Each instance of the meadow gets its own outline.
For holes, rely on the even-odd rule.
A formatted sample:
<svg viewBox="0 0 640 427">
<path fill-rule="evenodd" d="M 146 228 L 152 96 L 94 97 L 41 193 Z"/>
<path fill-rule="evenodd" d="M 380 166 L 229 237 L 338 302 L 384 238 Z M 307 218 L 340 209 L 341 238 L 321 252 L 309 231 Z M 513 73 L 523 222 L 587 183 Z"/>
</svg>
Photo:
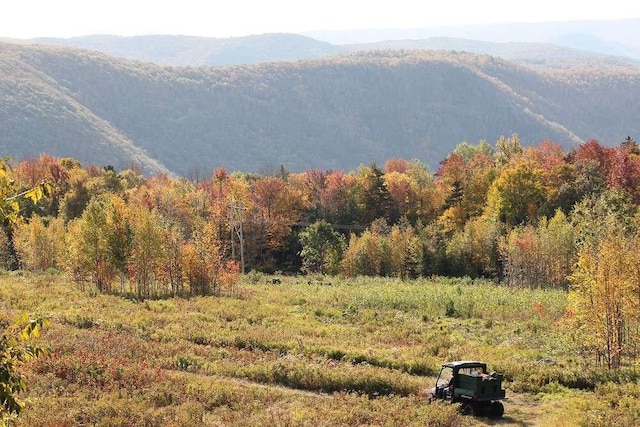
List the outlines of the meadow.
<svg viewBox="0 0 640 427">
<path fill-rule="evenodd" d="M 281 283 L 273 284 L 270 276 L 254 273 L 246 275 L 224 296 L 141 300 L 100 293 L 93 289 L 81 289 L 60 272 L 41 273 L 12 272 L 0 276 L 0 315 L 6 319 L 25 312 L 44 316 L 51 322 L 39 339 L 52 353 L 22 367 L 27 379 L 26 408 L 10 425 L 23 426 L 365 426 L 435 426 L 512 425 L 518 426 L 633 425 L 640 423 L 640 390 L 634 365 L 611 371 L 599 366 L 562 320 L 567 308 L 564 291 L 509 288 L 481 280 L 436 278 L 405 281 L 383 278 L 281 277 Z M 498 420 L 460 415 L 455 406 L 426 401 L 442 362 L 461 359 L 486 360 L 490 369 L 505 373 L 507 394 L 504 417 Z"/>
</svg>

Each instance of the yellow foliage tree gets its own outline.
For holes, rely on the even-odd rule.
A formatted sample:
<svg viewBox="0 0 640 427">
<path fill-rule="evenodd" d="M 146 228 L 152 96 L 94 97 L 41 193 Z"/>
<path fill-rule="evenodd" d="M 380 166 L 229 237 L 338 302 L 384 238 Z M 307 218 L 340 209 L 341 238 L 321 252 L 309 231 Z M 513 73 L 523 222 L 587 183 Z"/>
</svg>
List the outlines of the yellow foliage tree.
<svg viewBox="0 0 640 427">
<path fill-rule="evenodd" d="M 222 253 L 221 242 L 217 239 L 216 224 L 210 223 L 204 223 L 195 230 L 191 241 L 185 243 L 183 250 L 183 260 L 182 269 L 192 295 L 217 295 L 224 289 L 228 290 L 237 279 L 239 266 L 236 262 L 226 262 Z"/>
<path fill-rule="evenodd" d="M 131 211 L 133 220 L 131 225 L 133 232 L 132 246 L 130 260 L 128 267 L 135 285 L 137 293 L 140 298 L 158 297 L 166 294 L 165 289 L 159 289 L 162 285 L 158 279 L 162 276 L 160 263 L 163 255 L 163 240 L 162 217 L 154 210 L 150 210 L 143 206 L 135 206 Z"/>
<path fill-rule="evenodd" d="M 30 270 L 46 270 L 50 268 L 61 268 L 64 259 L 65 231 L 63 220 L 58 218 L 49 219 L 46 221 L 42 218 L 36 215 L 28 222 L 19 217 L 13 226 L 13 241 L 20 263 L 21 267 Z"/>
<path fill-rule="evenodd" d="M 490 217 L 496 218 L 510 226 L 515 226 L 524 222 L 537 219 L 539 209 L 545 201 L 542 171 L 527 163 L 517 163 L 519 164 L 505 166 L 499 176 L 492 184 L 488 193 L 486 212 Z"/>
<path fill-rule="evenodd" d="M 69 221 L 67 232 L 69 236 L 69 268 L 75 280 L 81 285 L 88 280 L 101 292 L 110 290 L 111 281 L 115 273 L 108 261 L 107 241 L 105 232 L 106 226 L 106 201 L 104 197 L 92 199 L 80 218 Z"/>
<path fill-rule="evenodd" d="M 605 362 L 608 368 L 619 368 L 628 346 L 636 343 L 638 339 L 637 332 L 640 319 L 640 268 L 637 262 L 637 256 L 640 251 L 640 232 L 628 233 L 615 221 L 609 220 L 605 226 L 605 231 L 600 239 L 584 246 L 580 251 L 576 269 L 570 277 L 569 309 L 571 314 L 573 326 L 578 328 L 587 348 L 595 351 L 597 363 Z"/>
</svg>

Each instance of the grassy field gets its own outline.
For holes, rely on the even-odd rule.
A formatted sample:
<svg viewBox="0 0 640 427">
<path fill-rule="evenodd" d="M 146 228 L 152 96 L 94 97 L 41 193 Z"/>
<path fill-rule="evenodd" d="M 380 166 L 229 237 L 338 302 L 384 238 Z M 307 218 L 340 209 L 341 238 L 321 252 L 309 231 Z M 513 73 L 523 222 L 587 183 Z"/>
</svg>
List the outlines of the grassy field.
<svg viewBox="0 0 640 427">
<path fill-rule="evenodd" d="M 29 426 L 65 426 L 88 425 L 111 426 L 426 426 L 509 425 L 523 426 L 636 425 L 640 422 L 640 388 L 634 368 L 613 372 L 592 367 L 589 355 L 583 355 L 571 331 L 558 322 L 565 312 L 566 295 L 560 291 L 518 290 L 466 279 L 402 281 L 388 279 L 282 278 L 282 284 L 268 284 L 261 275 L 246 276 L 228 296 L 138 301 L 79 289 L 61 274 L 11 274 L 0 276 L 0 312 L 4 318 L 26 312 L 46 316 L 51 324 L 40 339 L 53 350 L 50 356 L 36 360 L 25 367 L 29 387 L 26 410 L 12 425 Z M 507 397 L 505 416 L 499 420 L 460 415 L 453 405 L 427 404 L 426 396 L 443 361 L 478 358 L 506 375 Z"/>
</svg>

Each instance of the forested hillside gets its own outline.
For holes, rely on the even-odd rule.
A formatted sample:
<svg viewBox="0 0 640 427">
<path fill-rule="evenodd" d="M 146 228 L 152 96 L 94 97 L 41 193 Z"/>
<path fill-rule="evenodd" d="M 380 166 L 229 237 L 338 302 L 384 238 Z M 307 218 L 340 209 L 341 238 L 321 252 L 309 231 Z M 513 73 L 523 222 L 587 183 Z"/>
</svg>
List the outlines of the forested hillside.
<svg viewBox="0 0 640 427">
<path fill-rule="evenodd" d="M 600 71 L 590 70 L 547 72 L 531 70 L 490 56 L 451 52 L 377 51 L 314 60 L 227 67 L 174 68 L 117 59 L 96 53 L 69 49 L 1 44 L 0 89 L 0 150 L 20 161 L 46 152 L 56 156 L 77 158 L 84 164 L 111 165 L 121 169 L 136 165 L 146 172 L 167 171 L 180 175 L 203 175 L 222 165 L 231 171 L 258 171 L 283 167 L 295 172 L 311 169 L 351 170 L 361 165 L 396 157 L 420 159 L 433 171 L 459 142 L 493 141 L 517 131 L 524 145 L 534 145 L 549 139 L 568 149 L 590 138 L 613 146 L 628 135 L 638 135 L 640 103 L 640 74 L 634 69 Z"/>
</svg>

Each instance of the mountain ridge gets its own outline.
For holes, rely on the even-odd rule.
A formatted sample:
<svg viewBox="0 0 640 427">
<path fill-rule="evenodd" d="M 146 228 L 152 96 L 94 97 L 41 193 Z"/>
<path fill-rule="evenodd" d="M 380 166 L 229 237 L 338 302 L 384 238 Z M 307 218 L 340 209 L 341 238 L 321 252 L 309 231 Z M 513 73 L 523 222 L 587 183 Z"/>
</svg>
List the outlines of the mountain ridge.
<svg viewBox="0 0 640 427">
<path fill-rule="evenodd" d="M 599 53 L 628 56 L 640 60 L 640 18 L 633 18 L 606 20 L 582 20 L 532 23 L 514 22 L 480 24 L 436 26 L 420 28 L 394 29 L 323 30 L 305 32 L 301 34 L 318 40 L 340 45 L 348 44 L 376 43 L 381 41 L 398 40 L 425 39 L 435 37 L 449 37 L 494 42 L 527 42 L 557 44 L 571 48 L 584 48 L 585 40 L 579 35 L 586 35 L 593 41 L 598 41 L 598 46 L 590 45 L 589 50 Z"/>
<path fill-rule="evenodd" d="M 59 47 L 0 44 L 0 119 L 0 151 L 19 159 L 47 152 L 54 155 L 77 157 L 81 162 L 126 167 L 138 163 L 147 173 L 166 172 L 184 176 L 196 170 L 207 171 L 223 166 L 230 170 L 255 171 L 280 165 L 292 170 L 321 169 L 356 169 L 361 163 L 382 162 L 391 157 L 418 158 L 433 168 L 460 142 L 495 141 L 501 136 L 518 133 L 525 144 L 536 144 L 548 139 L 568 147 L 592 138 L 611 145 L 639 132 L 640 74 L 636 68 L 617 70 L 538 70 L 491 56 L 459 52 L 429 51 L 370 51 L 298 61 L 265 63 L 239 66 L 173 67 L 116 58 L 96 52 Z"/>
<path fill-rule="evenodd" d="M 67 38 L 0 39 L 12 44 L 45 44 L 94 50 L 116 57 L 176 66 L 229 65 L 250 64 L 262 62 L 302 60 L 363 50 L 396 48 L 403 49 L 429 49 L 464 50 L 498 56 L 519 62 L 524 61 L 529 65 L 536 64 L 557 66 L 560 54 L 565 59 L 595 57 L 599 62 L 604 60 L 640 64 L 640 18 L 618 20 L 545 22 L 537 23 L 505 23 L 399 29 L 332 30 L 301 33 L 270 33 L 236 37 L 220 38 L 179 35 L 150 35 L 138 36 L 92 35 Z"/>
</svg>

